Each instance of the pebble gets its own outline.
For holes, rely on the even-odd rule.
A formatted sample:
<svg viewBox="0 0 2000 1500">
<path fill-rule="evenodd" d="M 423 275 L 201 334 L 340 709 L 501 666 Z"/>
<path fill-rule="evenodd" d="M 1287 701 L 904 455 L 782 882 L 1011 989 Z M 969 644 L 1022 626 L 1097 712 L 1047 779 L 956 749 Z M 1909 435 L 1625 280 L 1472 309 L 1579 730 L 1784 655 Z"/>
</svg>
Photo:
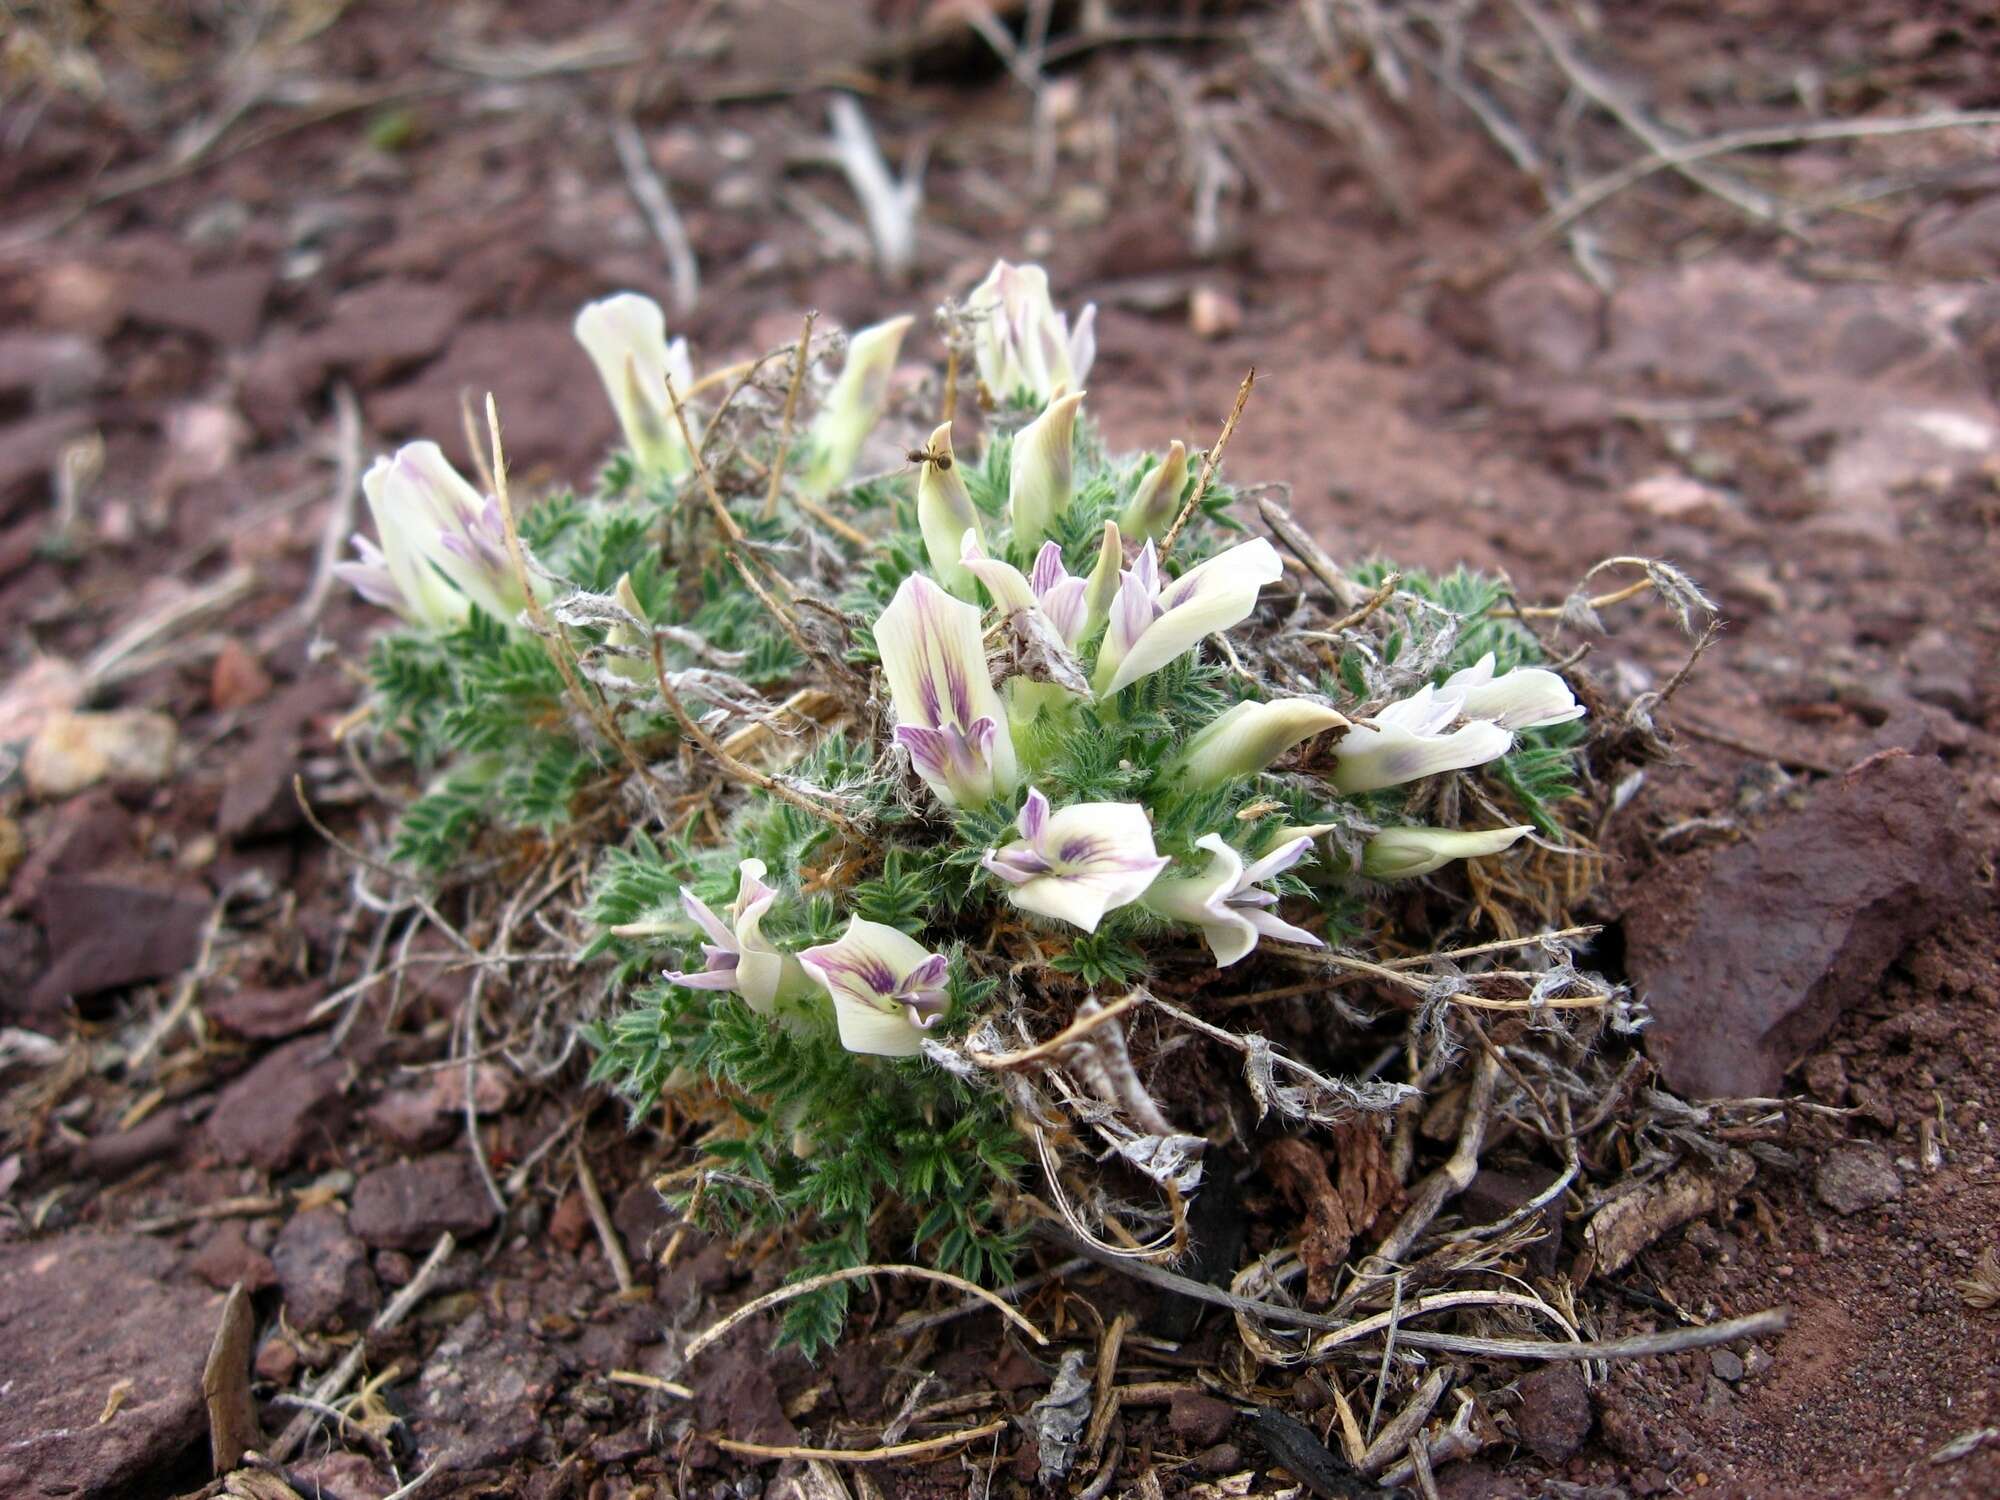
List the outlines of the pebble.
<svg viewBox="0 0 2000 1500">
<path fill-rule="evenodd" d="M 48 801 L 65 798 L 106 779 L 132 784 L 155 784 L 165 781 L 172 772 L 179 734 L 173 720 L 165 714 L 140 710 L 63 712 L 50 715 L 30 743 L 22 767 L 30 792 Z"/>
<path fill-rule="evenodd" d="M 1242 304 L 1234 296 L 1213 287 L 1202 286 L 1194 289 L 1189 299 L 1189 327 L 1196 336 L 1206 339 L 1220 339 L 1234 332 L 1241 326 L 1244 314 Z"/>
<path fill-rule="evenodd" d="M 1887 1150 L 1872 1142 L 1849 1142 L 1831 1150 L 1815 1170 L 1813 1185 L 1818 1200 L 1846 1217 L 1877 1207 L 1902 1196 L 1903 1183 Z"/>
</svg>

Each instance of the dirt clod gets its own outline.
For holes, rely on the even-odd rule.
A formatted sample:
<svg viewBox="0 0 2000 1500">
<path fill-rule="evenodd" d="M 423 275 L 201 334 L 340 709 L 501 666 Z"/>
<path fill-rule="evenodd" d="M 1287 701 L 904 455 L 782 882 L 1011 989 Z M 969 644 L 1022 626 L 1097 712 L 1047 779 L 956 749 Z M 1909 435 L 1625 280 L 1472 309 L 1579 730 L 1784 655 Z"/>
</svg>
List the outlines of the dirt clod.
<svg viewBox="0 0 2000 1500">
<path fill-rule="evenodd" d="M 1834 1148 L 1820 1163 L 1813 1177 L 1814 1191 L 1819 1200 L 1845 1217 L 1861 1213 L 1903 1196 L 1903 1183 L 1889 1152 L 1872 1142 L 1853 1142 Z"/>
<path fill-rule="evenodd" d="M 405 1250 L 428 1250 L 441 1233 L 449 1231 L 462 1240 L 490 1228 L 498 1215 L 473 1162 L 462 1152 L 444 1152 L 380 1168 L 362 1177 L 355 1187 L 349 1219 L 350 1229 L 371 1247 Z"/>
<path fill-rule="evenodd" d="M 287 1316 L 292 1325 L 310 1332 L 324 1330 L 338 1321 L 351 1328 L 364 1323 L 380 1302 L 380 1292 L 370 1266 L 367 1248 L 348 1228 L 345 1215 L 331 1206 L 305 1210 L 288 1221 L 271 1250 L 271 1260 L 283 1289 Z"/>
<path fill-rule="evenodd" d="M 1575 1365 L 1559 1364 L 1546 1367 L 1518 1382 L 1520 1404 L 1515 1413 L 1515 1426 L 1522 1442 L 1549 1464 L 1565 1463 L 1588 1436 L 1593 1420 L 1589 1389 Z"/>
</svg>

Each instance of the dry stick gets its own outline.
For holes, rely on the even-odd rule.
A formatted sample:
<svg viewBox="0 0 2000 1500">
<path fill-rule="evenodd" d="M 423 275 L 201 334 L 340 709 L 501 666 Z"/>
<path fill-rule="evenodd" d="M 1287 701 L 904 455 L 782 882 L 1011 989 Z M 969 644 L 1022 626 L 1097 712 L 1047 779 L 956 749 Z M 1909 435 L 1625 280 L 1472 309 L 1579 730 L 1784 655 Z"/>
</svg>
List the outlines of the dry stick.
<svg viewBox="0 0 2000 1500">
<path fill-rule="evenodd" d="M 857 823 L 830 805 L 814 800 L 757 768 L 730 755 L 690 714 L 668 682 L 660 638 L 656 635 L 651 645 L 657 686 L 663 699 L 684 733 L 731 775 L 815 816 L 832 823 L 856 843 L 866 843 L 866 835 Z"/>
<path fill-rule="evenodd" d="M 807 660 L 820 662 L 834 679 L 853 676 L 845 664 L 816 648 L 807 640 L 791 615 L 754 576 L 740 552 L 731 551 L 727 556 L 747 587 L 777 622 Z"/>
<path fill-rule="evenodd" d="M 369 1335 L 378 1337 L 394 1330 L 425 1295 L 457 1244 L 453 1236 L 445 1231 L 409 1283 L 383 1309 L 369 1326 Z M 313 1388 L 309 1399 L 321 1405 L 330 1405 L 341 1395 L 359 1370 L 367 1355 L 367 1339 L 356 1340 L 333 1370 Z M 316 1413 L 308 1412 L 294 1419 L 271 1447 L 269 1456 L 280 1464 L 287 1461 L 317 1421 Z"/>
<path fill-rule="evenodd" d="M 1678 146 L 1640 107 L 1584 62 L 1556 27 L 1530 0 L 1510 0 L 1513 9 L 1522 17 L 1572 86 L 1602 107 L 1652 152 L 1671 154 Z M 1695 186 L 1720 198 L 1750 217 L 1766 224 L 1781 223 L 1785 215 L 1770 197 L 1734 179 L 1685 161 L 1672 163 L 1673 169 Z"/>
<path fill-rule="evenodd" d="M 1409 1449 L 1443 1393 L 1448 1379 L 1446 1371 L 1440 1369 L 1432 1372 L 1408 1403 L 1370 1443 L 1356 1466 L 1364 1474 L 1377 1475 Z"/>
<path fill-rule="evenodd" d="M 488 391 L 485 404 L 490 447 L 493 494 L 502 519 L 505 541 L 517 582 L 526 599 L 526 609 L 549 656 L 578 707 L 646 785 L 662 791 L 666 790 L 618 727 L 612 713 L 582 684 L 564 647 L 564 637 L 550 619 L 532 585 L 507 486 L 507 470 L 495 397 Z"/>
<path fill-rule="evenodd" d="M 2000 126 L 2000 110 L 1957 112 L 1947 111 L 1897 119 L 1823 122 L 1789 127 L 1764 127 L 1727 132 L 1654 153 L 1585 184 L 1527 230 L 1503 258 L 1512 259 L 1535 248 L 1622 191 L 1659 171 L 1745 150 L 1951 129 Z"/>
<path fill-rule="evenodd" d="M 814 1460 L 863 1464 L 894 1461 L 938 1453 L 1002 1432 L 1009 1424 L 1008 1419 L 1000 1419 L 978 1427 L 930 1439 L 861 1450 L 822 1449 L 788 1445 L 768 1445 L 723 1438 L 712 1438 L 717 1447 L 733 1453 L 762 1458 Z"/>
<path fill-rule="evenodd" d="M 1158 548 L 1158 556 L 1163 559 L 1169 554 L 1180 533 L 1204 497 L 1216 467 L 1246 405 L 1255 379 L 1254 365 L 1246 373 L 1216 442 L 1205 453 L 1195 488 Z"/>
<path fill-rule="evenodd" d="M 631 1268 L 580 1141 L 575 1145 L 573 1154 L 579 1188 L 606 1257 L 611 1266 L 621 1294 L 631 1292 L 635 1286 Z"/>
<path fill-rule="evenodd" d="M 698 263 L 682 219 L 675 208 L 663 180 L 651 166 L 645 144 L 632 120 L 620 115 L 610 122 L 611 138 L 630 192 L 666 256 L 676 314 L 687 316 L 695 307 L 699 289 Z"/>
<path fill-rule="evenodd" d="M 982 1310 L 986 1304 L 983 1298 L 972 1297 L 953 1307 L 936 1312 L 903 1319 L 877 1332 L 876 1338 L 900 1337 L 937 1327 Z M 1081 1257 L 1073 1257 L 1049 1269 L 999 1288 L 996 1294 L 1011 1301 L 1018 1301 L 1030 1293 L 1085 1268 L 1090 1263 Z"/>
<path fill-rule="evenodd" d="M 336 580 L 335 571 L 352 526 L 355 502 L 360 490 L 363 433 L 360 409 L 351 388 L 343 382 L 336 385 L 333 394 L 337 469 L 333 492 L 320 539 L 313 580 L 296 610 L 273 631 L 267 632 L 259 643 L 268 648 L 313 626 L 326 604 Z"/>
<path fill-rule="evenodd" d="M 858 548 L 867 549 L 873 545 L 873 540 L 865 533 L 841 519 L 813 500 L 802 496 L 794 500 L 799 510 Z"/>
<path fill-rule="evenodd" d="M 1279 956 L 1387 981 L 1416 994 L 1428 996 L 1434 981 L 1350 955 L 1278 942 L 1268 942 L 1261 946 Z M 1608 994 L 1545 997 L 1541 999 L 1497 999 L 1465 993 L 1445 995 L 1447 1002 L 1473 1009 L 1508 1012 L 1531 1012 L 1539 1010 L 1598 1008 L 1608 1003 Z M 1500 970 L 1468 977 L 1540 978 L 1527 971 Z"/>
<path fill-rule="evenodd" d="M 1627 601 L 1654 588 L 1653 580 L 1648 576 L 1618 590 L 1588 598 L 1586 602 L 1588 607 L 1595 610 Z M 1566 614 L 1568 606 L 1517 606 L 1515 612 L 1526 618 L 1541 618 L 1560 619 Z"/>
<path fill-rule="evenodd" d="M 668 401 L 706 499 L 714 513 L 724 536 L 731 546 L 739 546 L 744 539 L 744 533 L 720 496 L 701 450 L 701 445 L 694 439 L 686 417 L 684 398 L 676 390 L 670 374 L 665 380 Z"/>
<path fill-rule="evenodd" d="M 1113 1419 L 1121 1402 L 1114 1396 L 1113 1389 L 1124 1338 L 1134 1323 L 1130 1313 L 1121 1311 L 1114 1319 L 1101 1344 L 1094 1382 L 1093 1410 L 1085 1445 L 1094 1461 L 1100 1456 Z"/>
<path fill-rule="evenodd" d="M 778 446 L 771 466 L 770 477 L 763 508 L 763 518 L 768 521 L 776 516 L 787 461 L 790 454 L 797 403 L 807 369 L 812 329 L 818 313 L 810 310 L 805 314 L 792 376 L 782 414 Z"/>
<path fill-rule="evenodd" d="M 684 1360 L 689 1361 L 739 1324 L 763 1310 L 835 1283 L 878 1274 L 898 1275 L 937 1281 L 982 1299 L 1044 1347 L 1050 1341 L 1035 1325 L 995 1294 L 960 1277 L 942 1271 L 906 1264 L 884 1263 L 847 1268 L 786 1285 L 749 1302 L 696 1336 L 684 1349 Z"/>
<path fill-rule="evenodd" d="M 1478 1170 L 1479 1158 L 1500 1072 L 1496 1056 L 1483 1053 L 1477 1062 L 1466 1100 L 1464 1120 L 1452 1156 L 1420 1182 L 1405 1213 L 1370 1258 L 1389 1264 L 1400 1263 L 1417 1239 L 1429 1226 L 1446 1201 L 1465 1190 Z M 1351 1308 L 1362 1290 L 1380 1277 L 1358 1276 L 1337 1304 L 1337 1311 Z"/>
<path fill-rule="evenodd" d="M 1502 950 L 1530 946 L 1544 941 L 1595 935 L 1603 930 L 1602 924 L 1582 924 L 1508 939 L 1498 939 L 1474 945 L 1386 961 L 1381 967 L 1398 970 L 1442 959 L 1456 960 Z"/>
<path fill-rule="evenodd" d="M 1328 633 L 1335 633 L 1358 626 L 1384 605 L 1394 594 L 1402 579 L 1402 574 L 1391 572 L 1368 598 L 1326 628 Z"/>
<path fill-rule="evenodd" d="M 1258 499 L 1259 513 L 1273 533 L 1313 574 L 1343 609 L 1354 610 L 1365 601 L 1365 595 L 1355 583 L 1342 574 L 1332 560 L 1305 531 L 1282 505 L 1268 495 Z"/>
<path fill-rule="evenodd" d="M 1098 1028 L 1112 1021 L 1146 997 L 1144 992 L 1135 990 L 1111 1004 L 1079 1018 L 1054 1037 L 1016 1053 L 967 1052 L 966 1056 L 980 1067 L 996 1071 L 1019 1067 L 1059 1053 Z"/>
<path fill-rule="evenodd" d="M 682 1399 L 693 1399 L 696 1393 L 690 1387 L 642 1372 L 619 1369 L 614 1369 L 606 1375 L 607 1382 L 658 1391 Z"/>
</svg>

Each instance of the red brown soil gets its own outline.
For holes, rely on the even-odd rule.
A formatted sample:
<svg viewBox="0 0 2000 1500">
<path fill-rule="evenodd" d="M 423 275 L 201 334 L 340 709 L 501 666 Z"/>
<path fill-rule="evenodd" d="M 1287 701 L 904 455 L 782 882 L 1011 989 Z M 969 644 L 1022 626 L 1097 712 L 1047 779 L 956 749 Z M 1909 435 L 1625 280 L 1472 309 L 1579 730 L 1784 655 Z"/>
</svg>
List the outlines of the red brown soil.
<svg viewBox="0 0 2000 1500">
<path fill-rule="evenodd" d="M 1040 256 L 1067 297 L 1104 304 L 1092 405 L 1114 443 L 1206 442 L 1249 364 L 1260 371 L 1230 472 L 1290 482 L 1294 506 L 1335 554 L 1506 570 L 1526 598 L 1560 601 L 1601 556 L 1665 555 L 1715 592 L 1730 628 L 1675 704 L 1682 763 L 1653 773 L 1616 828 L 1603 917 L 1679 899 L 1675 852 L 1753 830 L 1759 810 L 1887 745 L 1945 755 L 1977 876 L 1973 910 L 1910 949 L 1787 1085 L 1855 1112 L 1793 1125 L 1735 1214 L 1667 1238 L 1620 1280 L 1703 1318 L 1790 1306 L 1769 1370 L 1722 1380 L 1706 1352 L 1618 1367 L 1596 1397 L 1598 1432 L 1560 1476 L 1500 1448 L 1440 1475 L 1446 1494 L 1974 1495 L 2000 1493 L 2000 1444 L 1933 1464 L 1944 1443 L 2000 1421 L 2000 1338 L 1956 1285 L 2000 1238 L 2000 988 L 1991 887 L 2000 816 L 1996 450 L 1906 451 L 1875 419 L 1897 409 L 1992 421 L 2000 389 L 2000 251 L 1976 233 L 2000 208 L 1990 171 L 1825 219 L 1810 246 L 1750 232 L 1724 208 L 1657 177 L 1616 204 L 1603 232 L 1620 288 L 1606 300 L 1552 246 L 1493 284 L 1463 278 L 1540 206 L 1469 125 L 1420 117 L 1395 126 L 1414 217 L 1400 223 L 1330 136 L 1256 110 L 1243 126 L 1270 186 L 1237 214 L 1233 252 L 1207 263 L 1190 254 L 1164 118 L 1132 100 L 1134 56 L 1107 48 L 1075 65 L 1086 100 L 1131 104 L 1112 171 L 1081 121 L 1064 137 L 1075 192 L 1025 213 L 1025 104 L 1003 79 L 930 72 L 871 107 L 889 140 L 933 142 L 918 284 L 889 292 L 782 206 L 789 190 L 852 210 L 836 180 L 790 167 L 792 147 L 822 129 L 819 97 L 783 94 L 807 67 L 858 57 L 848 17 L 806 25 L 803 7 L 722 8 L 723 63 L 653 68 L 638 101 L 655 158 L 674 184 L 707 279 L 687 331 L 711 359 L 783 340 L 802 306 L 851 324 L 965 289 L 992 253 Z M 432 24 L 404 6 L 357 5 L 283 59 L 298 77 L 383 88 L 447 84 L 312 125 L 293 107 L 251 117 L 299 127 L 131 192 L 4 251 L 0 305 L 15 330 L 75 336 L 102 361 L 81 402 L 0 389 L 0 615 L 18 672 L 32 649 L 80 660 L 176 579 L 247 564 L 255 587 L 226 617 L 227 672 L 205 651 L 123 682 L 116 701 L 171 712 L 193 753 L 172 785 L 47 808 L 7 803 L 29 850 L 9 892 L 0 981 L 18 996 L 48 963 L 30 884 L 116 864 L 212 892 L 249 878 L 226 978 L 249 995 L 324 984 L 348 877 L 278 796 L 297 764 L 323 804 L 365 801 L 329 738 L 346 692 L 296 637 L 262 644 L 309 580 L 332 474 L 323 454 L 336 384 L 352 385 L 376 445 L 425 431 L 456 451 L 460 389 L 497 389 L 522 474 L 583 474 L 611 427 L 564 325 L 578 302 L 609 287 L 667 288 L 605 136 L 616 72 L 493 84 L 425 62 Z M 1770 118 L 1761 89 L 1812 71 L 1843 99 L 1990 107 L 2000 40 L 1976 6 L 1612 7 L 1609 36 L 1648 91 L 1696 132 Z M 554 1185 L 520 1212 L 497 1256 L 408 1335 L 411 1370 L 455 1321 L 483 1308 L 494 1354 L 572 1389 L 645 1351 L 733 1280 L 717 1250 L 683 1256 L 650 1313 L 622 1304 L 575 1203 Z M 0 167 L 10 222 L 33 229 L 222 103 L 224 39 L 190 29 L 163 52 L 105 22 L 112 92 L 98 105 L 56 100 Z M 369 1170 L 416 1146 L 367 1121 L 384 1088 L 422 1082 L 455 995 L 439 980 L 389 1036 L 358 1027 L 275 1180 Z M 494 1484 L 548 1495 L 563 1454 L 606 1495 L 722 1473 L 706 1443 L 655 1440 L 632 1393 L 597 1384 L 609 1406 L 563 1397 L 495 1460 Z M 0 1240 L 115 1227 L 268 1187 L 190 1123 L 51 1200 L 10 1197 Z M 884 1346 L 858 1343 L 820 1371 L 759 1356 L 755 1330 L 713 1370 L 701 1428 L 820 1431 L 830 1416 L 879 1426 Z M 1843 1138 L 1881 1142 L 1902 1165 L 1902 1197 L 1846 1219 L 1814 1197 L 1813 1165 Z M 1664 681 L 1686 652 L 1661 609 L 1614 609 L 1589 665 L 1606 682 Z M 645 1240 L 646 1177 L 663 1145 L 601 1108 L 586 1133 L 606 1195 Z M 53 447 L 94 425 L 107 445 L 75 551 L 44 548 Z M 1941 146 L 1923 139 L 1799 154 L 1769 166 L 1792 189 L 1934 166 Z M 175 1079 L 156 1121 L 203 1109 L 284 1031 L 255 1024 Z M 953 1391 L 990 1379 L 1025 1406 L 1043 1377 L 991 1366 L 991 1336 L 951 1331 L 928 1357 Z M 493 1122 L 489 1148 L 503 1171 L 569 1118 L 573 1100 L 522 1092 Z M 62 1130 L 108 1138 L 132 1099 L 113 1079 L 78 1073 L 63 1091 Z M 523 42 L 610 24 L 591 7 L 513 6 L 480 40 Z M 283 1217 L 262 1217 L 239 1252 L 203 1223 L 163 1233 L 185 1255 L 262 1255 Z M 1190 331 L 1184 295 L 1199 285 L 1235 298 L 1242 324 L 1216 340 Z M 968 1476 L 951 1465 L 886 1472 L 886 1494 L 961 1493 Z M 96 1034 L 134 1001 L 110 994 L 75 1021 L 3 1012 L 7 1021 Z M 1696 475 L 1708 489 L 1677 509 L 1633 489 L 1657 474 Z M 372 622 L 340 598 L 322 626 L 351 659 Z M 217 837 L 226 791 L 262 776 L 274 793 Z M 636 9 L 616 26 L 660 48 L 683 20 Z M 1654 1310 L 1605 1301 L 1602 1336 L 1653 1326 Z M 149 1478 L 148 1493 L 199 1484 L 200 1462 Z M 1934 1170 L 1920 1160 L 1926 1120 L 1943 1150 Z"/>
</svg>

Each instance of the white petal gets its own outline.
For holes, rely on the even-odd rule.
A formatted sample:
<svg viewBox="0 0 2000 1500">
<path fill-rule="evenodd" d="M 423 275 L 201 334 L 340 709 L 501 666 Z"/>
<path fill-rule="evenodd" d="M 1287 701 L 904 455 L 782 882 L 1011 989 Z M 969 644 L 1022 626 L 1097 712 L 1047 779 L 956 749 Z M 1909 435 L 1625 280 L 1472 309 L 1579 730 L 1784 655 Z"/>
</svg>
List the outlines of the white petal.
<svg viewBox="0 0 2000 1500">
<path fill-rule="evenodd" d="M 363 489 L 375 524 L 384 564 L 416 622 L 442 629 L 464 621 L 470 601 L 441 577 L 430 560 L 439 548 L 439 528 L 428 502 L 400 463 L 401 455 L 379 457 L 363 477 Z"/>
<path fill-rule="evenodd" d="M 990 718 L 997 728 L 990 758 L 997 791 L 1010 792 L 1017 779 L 1015 755 L 1006 717 L 987 670 L 977 607 L 952 598 L 926 577 L 916 574 L 906 579 L 875 625 L 875 637 L 898 723 L 927 728 L 954 727 L 968 733 L 981 718 Z"/>
<path fill-rule="evenodd" d="M 854 1054 L 896 1057 L 914 1056 L 921 1052 L 924 1032 L 910 1024 L 901 1005 L 887 1010 L 834 994 L 832 1001 L 839 1038 L 844 1049 Z"/>
<path fill-rule="evenodd" d="M 1160 669 L 1197 645 L 1205 636 L 1230 629 L 1254 611 L 1260 589 L 1282 576 L 1282 565 L 1273 546 L 1259 537 L 1208 560 L 1162 590 L 1159 601 L 1164 611 L 1142 634 L 1122 658 L 1107 683 L 1098 688 L 1099 697 L 1107 697 Z"/>
<path fill-rule="evenodd" d="M 1463 700 L 1462 711 L 1467 717 L 1493 719 L 1509 731 L 1548 726 L 1581 718 L 1585 712 L 1559 674 L 1543 667 L 1519 668 L 1481 682 L 1459 685 Z M 1446 682 L 1447 693 L 1467 674 L 1462 672 Z"/>
<path fill-rule="evenodd" d="M 905 976 L 932 957 L 922 945 L 896 928 L 854 917 L 838 942 L 805 950 L 797 956 L 808 975 L 827 990 L 832 999 L 843 1046 L 851 1052 L 905 1057 L 920 1051 L 921 1033 L 907 1021 L 903 1008 L 888 1002 Z"/>
<path fill-rule="evenodd" d="M 1262 703 L 1248 702 L 1236 704 L 1194 735 L 1177 760 L 1180 771 L 1190 787 L 1201 791 L 1262 770 L 1299 743 L 1326 730 L 1347 725 L 1349 721 L 1334 709 L 1307 699 L 1295 698 Z"/>
<path fill-rule="evenodd" d="M 1477 720 L 1447 734 L 1416 735 L 1394 730 L 1382 731 L 1353 730 L 1339 747 L 1331 783 L 1342 792 L 1353 794 L 1399 785 L 1431 775 L 1478 766 L 1506 754 L 1513 744 L 1513 734 L 1490 721 Z"/>
<path fill-rule="evenodd" d="M 964 534 L 961 550 L 961 560 L 965 568 L 985 586 L 1003 617 L 1021 609 L 1035 610 L 1039 602 L 1030 580 L 1016 568 L 1003 560 L 988 557 L 981 547 L 976 530 L 968 529 Z"/>
<path fill-rule="evenodd" d="M 1079 391 L 1052 401 L 1044 412 L 1015 436 L 1011 452 L 1009 505 L 1014 545 L 1025 548 L 1039 544 L 1052 528 L 1057 518 L 1067 512 L 1072 497 L 1075 417 L 1084 395 Z"/>
<path fill-rule="evenodd" d="M 887 403 L 891 379 L 905 334 L 915 319 L 909 314 L 860 330 L 850 337 L 842 372 L 830 388 L 810 431 L 813 456 L 800 480 L 808 496 L 820 497 L 847 480 L 865 440 L 878 422 Z"/>
<path fill-rule="evenodd" d="M 1148 470 L 1138 483 L 1122 515 L 1123 528 L 1138 540 L 1157 540 L 1164 536 L 1178 513 L 1188 471 L 1185 444 L 1175 439 L 1162 461 Z"/>
<path fill-rule="evenodd" d="M 673 476 L 687 468 L 687 451 L 669 404 L 666 386 L 670 373 L 683 393 L 687 384 L 685 345 L 670 349 L 666 338 L 664 313 L 653 300 L 633 293 L 623 293 L 586 305 L 577 316 L 574 332 L 594 363 L 634 455 L 646 470 Z"/>
<path fill-rule="evenodd" d="M 1429 874 L 1454 860 L 1484 856 L 1504 851 L 1533 830 L 1527 825 L 1488 830 L 1451 830 L 1421 827 L 1389 828 L 1371 838 L 1365 847 L 1362 872 L 1375 879 L 1405 879 Z"/>
<path fill-rule="evenodd" d="M 922 462 L 918 482 L 917 510 L 919 526 L 934 573 L 953 593 L 969 598 L 974 596 L 972 577 L 961 563 L 964 538 L 968 530 L 979 540 L 979 519 L 952 448 L 950 422 L 938 426 L 931 435 L 928 449 L 951 462 L 947 463 Z"/>
</svg>

